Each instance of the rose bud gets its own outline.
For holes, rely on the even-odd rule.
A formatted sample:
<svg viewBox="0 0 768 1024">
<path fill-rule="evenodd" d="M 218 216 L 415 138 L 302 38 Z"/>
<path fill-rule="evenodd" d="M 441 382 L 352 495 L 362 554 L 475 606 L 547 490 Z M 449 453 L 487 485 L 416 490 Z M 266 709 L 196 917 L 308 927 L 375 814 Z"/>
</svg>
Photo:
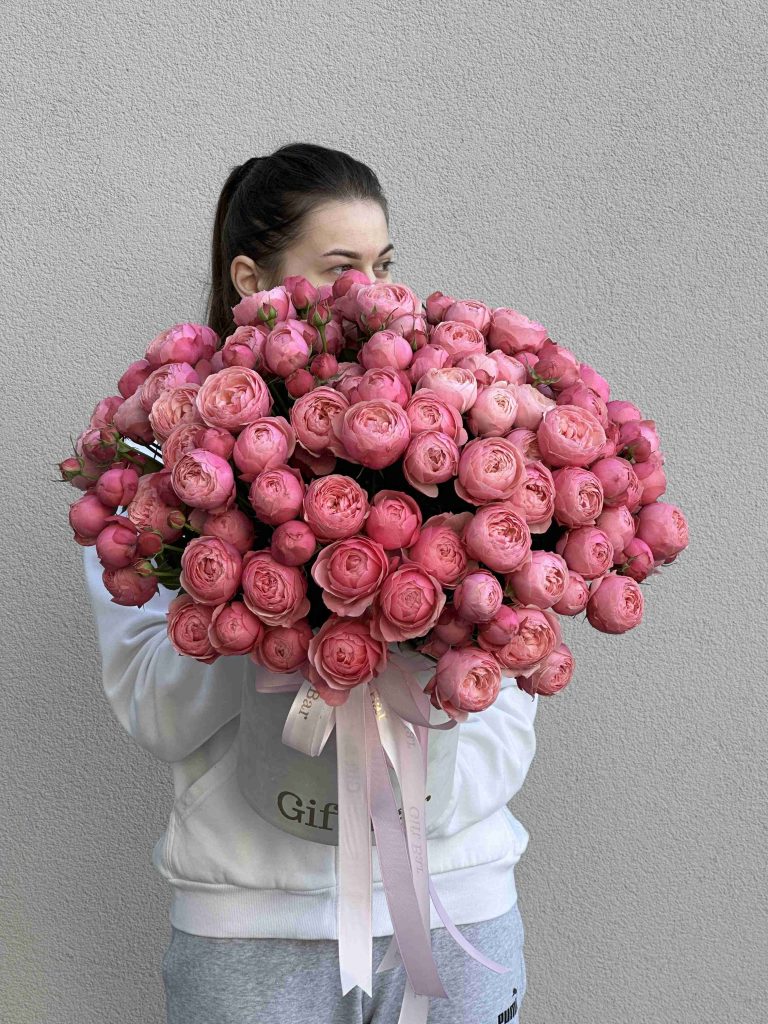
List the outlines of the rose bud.
<svg viewBox="0 0 768 1024">
<path fill-rule="evenodd" d="M 459 617 L 453 604 L 446 604 L 432 630 L 432 635 L 449 646 L 459 647 L 469 644 L 472 638 L 473 630 L 473 624 Z"/>
<path fill-rule="evenodd" d="M 603 632 L 614 634 L 623 633 L 639 624 L 643 617 L 644 600 L 639 584 L 629 577 L 610 572 L 594 581 L 590 588 L 590 595 L 586 610 L 587 619 L 593 627 Z"/>
<path fill-rule="evenodd" d="M 623 560 L 619 570 L 639 583 L 656 572 L 653 553 L 648 545 L 641 539 L 635 537 L 624 547 Z"/>
<path fill-rule="evenodd" d="M 522 604 L 544 609 L 550 608 L 563 597 L 567 585 L 569 570 L 563 557 L 550 551 L 542 550 L 532 550 L 527 561 L 519 568 L 506 576 L 506 583 L 512 586 L 516 600 Z"/>
<path fill-rule="evenodd" d="M 548 696 L 553 695 L 563 689 L 572 680 L 574 669 L 574 661 L 572 653 L 565 643 L 561 643 L 531 674 L 517 676 L 516 680 L 518 687 L 533 696 Z"/>
<path fill-rule="evenodd" d="M 130 566 L 117 569 L 104 569 L 102 575 L 103 584 L 112 596 L 112 602 L 122 606 L 132 606 L 141 607 L 153 598 L 158 591 L 158 583 L 157 576 L 153 574 L 147 575 L 140 574 L 137 570 L 138 563 L 134 563 Z"/>
<path fill-rule="evenodd" d="M 308 525 L 300 520 L 289 520 L 278 525 L 272 535 L 270 547 L 271 553 L 274 559 L 284 565 L 298 566 L 304 564 L 312 558 L 317 547 L 317 539 Z"/>
<path fill-rule="evenodd" d="M 569 530 L 559 538 L 555 545 L 557 553 L 562 555 L 569 569 L 581 574 L 587 580 L 595 579 L 610 569 L 613 564 L 613 545 L 605 532 L 597 527 L 586 526 Z"/>
<path fill-rule="evenodd" d="M 313 374 L 306 369 L 300 368 L 295 370 L 287 376 L 285 380 L 286 388 L 290 396 L 294 398 L 300 397 L 312 391 L 315 381 Z"/>
<path fill-rule="evenodd" d="M 468 574 L 455 590 L 453 597 L 453 606 L 460 617 L 470 623 L 478 623 L 490 621 L 498 612 L 503 602 L 503 593 L 501 585 L 495 576 L 483 569 Z"/>
<path fill-rule="evenodd" d="M 249 653 L 260 641 L 264 632 L 264 627 L 258 617 L 252 613 L 242 601 L 233 601 L 218 606 L 214 609 L 208 632 L 209 642 L 221 655 L 243 655 Z"/>
<path fill-rule="evenodd" d="M 68 514 L 69 522 L 75 534 L 75 539 L 82 545 L 86 546 L 95 541 L 97 537 L 111 519 L 115 512 L 114 507 L 104 505 L 93 492 L 89 492 L 70 505 Z"/>
<path fill-rule="evenodd" d="M 375 493 L 368 516 L 364 524 L 365 533 L 388 550 L 406 548 L 415 542 L 422 523 L 422 513 L 416 501 L 409 495 L 404 492 L 392 490 L 382 490 Z"/>
<path fill-rule="evenodd" d="M 96 537 L 96 548 L 98 556 L 103 566 L 110 569 L 124 568 L 132 564 L 137 556 L 137 545 L 139 537 L 139 529 L 125 516 L 114 515 L 110 517 L 105 526 Z"/>
<path fill-rule="evenodd" d="M 338 362 L 334 355 L 327 353 L 320 353 L 311 360 L 310 367 L 311 372 L 317 377 L 322 380 L 326 380 L 334 375 L 338 369 Z"/>
<path fill-rule="evenodd" d="M 501 689 L 501 669 L 493 654 L 479 648 L 465 647 L 446 651 L 439 659 L 434 675 L 423 691 L 431 696 L 431 703 L 459 722 L 466 722 L 470 713 L 482 711 L 494 703 Z"/>
<path fill-rule="evenodd" d="M 110 468 L 100 476 L 95 487 L 95 494 L 103 504 L 114 507 L 126 507 L 135 496 L 138 489 L 139 473 L 132 467 Z"/>
<path fill-rule="evenodd" d="M 291 673 L 296 671 L 306 662 L 309 643 L 314 633 L 305 618 L 298 621 L 292 626 L 277 626 L 266 629 L 262 639 L 252 654 L 252 659 L 272 672 L 279 673 Z"/>
<path fill-rule="evenodd" d="M 515 609 L 508 604 L 502 604 L 494 617 L 490 621 L 479 624 L 478 635 L 478 645 L 484 649 L 494 651 L 505 646 L 517 632 L 520 624 L 520 617 Z"/>
<path fill-rule="evenodd" d="M 168 636 L 172 646 L 179 654 L 193 657 L 202 662 L 210 664 L 217 660 L 220 656 L 210 642 L 208 630 L 213 616 L 214 608 L 195 601 L 188 592 L 179 595 L 170 602 L 168 609 Z"/>
<path fill-rule="evenodd" d="M 239 587 L 243 561 L 239 551 L 231 544 L 217 537 L 195 537 L 187 543 L 181 556 L 180 586 L 199 603 L 207 605 L 218 605 L 231 599 Z"/>
<path fill-rule="evenodd" d="M 552 606 L 552 610 L 559 614 L 573 616 L 583 611 L 586 607 L 589 596 L 589 586 L 580 573 L 569 570 L 566 587 L 562 597 Z"/>
</svg>

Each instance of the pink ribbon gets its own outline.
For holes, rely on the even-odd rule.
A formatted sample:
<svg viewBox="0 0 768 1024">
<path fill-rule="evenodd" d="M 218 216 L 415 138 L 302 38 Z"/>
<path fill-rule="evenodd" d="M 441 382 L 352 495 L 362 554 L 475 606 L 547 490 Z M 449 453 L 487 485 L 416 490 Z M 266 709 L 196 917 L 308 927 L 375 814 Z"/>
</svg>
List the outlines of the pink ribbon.
<svg viewBox="0 0 768 1024">
<path fill-rule="evenodd" d="M 426 1024 L 430 997 L 447 998 L 432 952 L 429 918 L 429 897 L 450 935 L 471 957 L 499 974 L 511 970 L 485 956 L 459 932 L 440 901 L 429 876 L 425 808 L 429 729 L 450 729 L 459 725 L 455 719 L 435 724 L 429 721 L 430 701 L 401 657 L 390 654 L 387 669 L 373 681 L 353 687 L 345 704 L 333 707 L 307 696 L 315 690 L 308 681 L 300 686 L 286 720 L 282 742 L 314 757 L 320 753 L 335 725 L 337 734 L 339 853 L 339 890 L 337 908 L 340 979 L 344 996 L 356 984 L 372 996 L 372 855 L 371 822 L 375 834 L 383 885 L 393 927 L 392 939 L 376 973 L 404 964 L 407 978 L 398 1024 Z M 402 797 L 402 821 L 398 814 L 397 803 L 385 757 L 392 764 Z M 279 688 L 256 681 L 260 692 L 274 692 Z M 296 689 L 295 682 L 279 689 Z"/>
</svg>

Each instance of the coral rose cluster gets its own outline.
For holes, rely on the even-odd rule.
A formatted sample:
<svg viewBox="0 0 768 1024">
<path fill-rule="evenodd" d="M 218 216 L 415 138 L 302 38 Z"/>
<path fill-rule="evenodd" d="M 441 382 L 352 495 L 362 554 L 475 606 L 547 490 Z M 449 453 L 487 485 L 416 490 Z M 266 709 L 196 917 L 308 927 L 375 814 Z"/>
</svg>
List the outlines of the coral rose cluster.
<svg viewBox="0 0 768 1024">
<path fill-rule="evenodd" d="M 433 292 L 424 302 L 406 285 L 374 282 L 355 270 L 320 288 L 297 276 L 243 299 L 232 310 L 232 332 L 222 339 L 207 326 L 183 322 L 161 332 L 116 383 L 118 393 L 99 401 L 71 456 L 59 464 L 62 477 L 84 493 L 70 506 L 70 526 L 79 545 L 96 545 L 105 584 L 117 604 L 142 606 L 163 586 L 180 591 L 168 607 L 168 639 L 179 653 L 209 663 L 222 656 L 246 655 L 272 673 L 301 673 L 331 706 L 345 702 L 351 689 L 384 674 L 393 645 L 405 645 L 436 660 L 427 689 L 432 703 L 460 722 L 493 704 L 506 677 L 532 695 L 553 695 L 572 680 L 575 658 L 561 635 L 564 621 L 579 614 L 606 635 L 636 628 L 643 618 L 643 583 L 688 545 L 688 524 L 680 506 L 664 500 L 666 477 L 657 426 L 631 402 L 612 399 L 607 381 L 537 323 L 515 310 Z"/>
</svg>

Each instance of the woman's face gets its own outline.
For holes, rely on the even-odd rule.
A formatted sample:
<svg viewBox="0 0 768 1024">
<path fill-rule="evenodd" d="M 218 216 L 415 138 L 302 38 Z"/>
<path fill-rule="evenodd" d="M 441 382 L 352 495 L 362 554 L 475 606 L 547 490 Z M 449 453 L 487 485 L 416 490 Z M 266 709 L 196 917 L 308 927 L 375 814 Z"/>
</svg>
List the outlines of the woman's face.
<svg viewBox="0 0 768 1024">
<path fill-rule="evenodd" d="M 308 216 L 302 237 L 284 254 L 281 278 L 296 275 L 303 276 L 316 286 L 331 283 L 347 270 L 356 269 L 365 274 L 370 281 L 391 281 L 390 270 L 393 260 L 394 247 L 389 236 L 385 215 L 378 202 L 357 200 L 346 202 L 333 200 L 315 208 Z M 275 286 L 254 262 L 246 256 L 238 255 L 231 263 L 231 276 L 234 285 L 241 297 Z"/>
</svg>

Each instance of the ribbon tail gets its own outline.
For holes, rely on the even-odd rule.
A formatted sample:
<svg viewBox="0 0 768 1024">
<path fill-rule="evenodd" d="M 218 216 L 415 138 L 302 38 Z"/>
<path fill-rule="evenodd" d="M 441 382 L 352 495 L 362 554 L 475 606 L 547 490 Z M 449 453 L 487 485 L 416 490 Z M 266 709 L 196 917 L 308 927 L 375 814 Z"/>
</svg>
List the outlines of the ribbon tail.
<svg viewBox="0 0 768 1024">
<path fill-rule="evenodd" d="M 438 913 L 448 931 L 457 943 L 471 956 L 486 967 L 497 973 L 508 973 L 512 968 L 500 964 L 492 960 L 470 943 L 462 933 L 458 930 L 440 901 L 433 884 L 430 878 L 429 883 L 430 895 Z"/>
<path fill-rule="evenodd" d="M 348 700 L 335 708 L 337 741 L 339 848 L 338 853 L 338 891 L 337 914 L 340 978 L 343 996 L 357 984 L 372 997 L 372 848 L 369 797 L 367 783 L 368 740 L 365 727 L 365 707 L 369 705 L 367 686 L 351 688 Z"/>
</svg>

